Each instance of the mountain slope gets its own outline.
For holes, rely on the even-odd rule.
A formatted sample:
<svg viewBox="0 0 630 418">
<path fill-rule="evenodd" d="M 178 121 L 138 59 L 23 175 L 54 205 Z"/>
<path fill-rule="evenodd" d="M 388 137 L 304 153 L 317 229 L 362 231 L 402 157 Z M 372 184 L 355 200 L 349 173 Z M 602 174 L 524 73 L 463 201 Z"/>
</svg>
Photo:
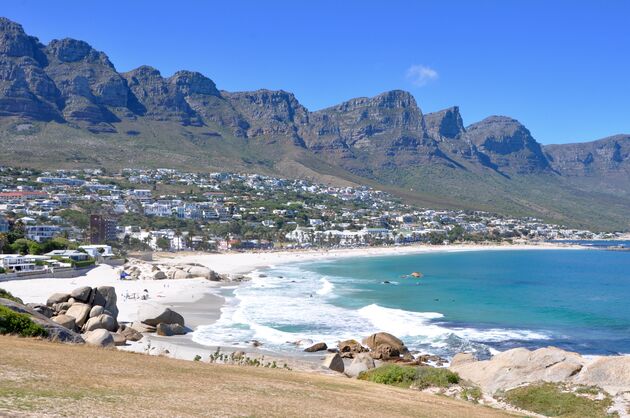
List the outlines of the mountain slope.
<svg viewBox="0 0 630 418">
<path fill-rule="evenodd" d="M 457 106 L 424 115 L 412 94 L 396 89 L 371 98 L 356 98 L 329 108 L 310 112 L 288 91 L 227 92 L 219 90 L 213 81 L 199 72 L 181 71 L 164 78 L 157 69 L 145 65 L 125 73 L 118 73 L 108 57 L 85 42 L 71 39 L 53 40 L 47 46 L 25 33 L 20 25 L 0 17 L 0 147 L 0 163 L 47 169 L 102 166 L 106 168 L 141 167 L 171 167 L 195 171 L 218 170 L 243 171 L 298 177 L 338 184 L 365 184 L 387 190 L 419 205 L 487 210 L 516 215 L 531 215 L 573 226 L 622 230 L 630 229 L 630 135 L 620 135 L 589 143 L 542 147 L 523 124 L 506 116 L 493 116 L 465 127 Z"/>
</svg>

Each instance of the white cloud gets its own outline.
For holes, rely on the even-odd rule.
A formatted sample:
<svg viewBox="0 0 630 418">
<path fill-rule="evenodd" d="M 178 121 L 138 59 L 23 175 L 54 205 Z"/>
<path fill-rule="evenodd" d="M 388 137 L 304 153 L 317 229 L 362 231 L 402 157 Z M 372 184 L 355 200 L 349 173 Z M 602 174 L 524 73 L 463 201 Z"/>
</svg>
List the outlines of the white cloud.
<svg viewBox="0 0 630 418">
<path fill-rule="evenodd" d="M 432 81 L 436 80 L 439 76 L 437 71 L 427 66 L 423 65 L 413 65 L 408 68 L 406 72 L 406 76 L 407 80 L 417 87 L 421 87 L 427 84 Z"/>
</svg>

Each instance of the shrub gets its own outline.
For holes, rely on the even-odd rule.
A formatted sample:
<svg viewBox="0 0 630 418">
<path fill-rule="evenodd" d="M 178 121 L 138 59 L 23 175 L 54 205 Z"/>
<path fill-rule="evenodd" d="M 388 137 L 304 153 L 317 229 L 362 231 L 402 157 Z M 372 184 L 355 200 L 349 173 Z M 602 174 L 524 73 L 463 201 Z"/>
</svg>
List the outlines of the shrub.
<svg viewBox="0 0 630 418">
<path fill-rule="evenodd" d="M 2 267 L 0 267 L 0 274 L 2 274 L 6 273 L 6 270 Z"/>
<path fill-rule="evenodd" d="M 9 292 L 1 288 L 0 289 L 0 298 L 8 299 L 9 300 L 23 304 L 23 301 L 19 298 L 14 296 Z"/>
<path fill-rule="evenodd" d="M 421 389 L 433 386 L 440 387 L 447 387 L 452 384 L 459 383 L 459 376 L 447 369 L 429 367 L 427 366 L 416 367 L 410 366 L 402 366 L 394 364 L 388 364 L 380 367 L 363 372 L 359 375 L 359 379 L 365 380 L 377 383 L 402 387 L 409 387 L 414 386 Z"/>
<path fill-rule="evenodd" d="M 505 393 L 505 400 L 510 404 L 519 408 L 547 416 L 558 417 L 605 417 L 610 416 L 606 413 L 612 402 L 608 396 L 600 400 L 590 399 L 585 396 L 581 396 L 576 393 L 568 391 L 560 385 L 549 383 L 541 383 L 533 385 L 513 389 Z"/>
<path fill-rule="evenodd" d="M 47 331 L 41 326 L 32 321 L 29 315 L 16 312 L 4 306 L 0 306 L 0 334 L 14 334 L 25 337 L 47 336 Z"/>
</svg>

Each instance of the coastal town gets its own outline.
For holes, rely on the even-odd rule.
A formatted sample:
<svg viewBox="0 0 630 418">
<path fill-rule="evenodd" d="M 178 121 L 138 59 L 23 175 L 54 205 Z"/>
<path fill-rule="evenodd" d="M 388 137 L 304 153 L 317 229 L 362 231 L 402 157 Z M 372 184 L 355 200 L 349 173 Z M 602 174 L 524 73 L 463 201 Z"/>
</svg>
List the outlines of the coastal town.
<svg viewBox="0 0 630 418">
<path fill-rule="evenodd" d="M 145 170 L 125 169 L 117 173 L 109 173 L 99 169 L 40 171 L 2 167 L 0 171 L 0 267 L 6 272 L 81 265 L 138 251 L 238 251 L 323 247 L 340 248 L 367 246 L 406 245 L 413 243 L 440 245 L 459 242 L 526 243 L 558 240 L 609 239 L 617 236 L 612 233 L 597 233 L 550 224 L 534 218 L 510 218 L 480 211 L 436 210 L 410 206 L 386 193 L 363 186 L 336 187 L 299 180 L 282 179 L 256 174 L 226 173 L 195 173 L 166 169 Z"/>
</svg>

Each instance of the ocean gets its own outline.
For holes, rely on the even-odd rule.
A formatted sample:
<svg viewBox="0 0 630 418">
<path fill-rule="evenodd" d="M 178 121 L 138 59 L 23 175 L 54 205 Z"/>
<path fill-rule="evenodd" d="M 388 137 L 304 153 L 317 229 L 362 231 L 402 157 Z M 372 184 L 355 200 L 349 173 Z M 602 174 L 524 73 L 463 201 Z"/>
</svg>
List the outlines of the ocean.
<svg viewBox="0 0 630 418">
<path fill-rule="evenodd" d="M 340 339 L 360 339 L 374 332 L 385 331 L 398 336 L 413 350 L 449 357 L 461 351 L 472 351 L 484 359 L 495 352 L 521 346 L 535 348 L 550 345 L 585 354 L 630 354 L 630 252 L 595 250 L 503 250 L 499 251 L 465 251 L 378 257 L 346 258 L 282 265 L 255 272 L 253 280 L 240 286 L 222 290 L 227 301 L 221 317 L 216 323 L 198 328 L 192 336 L 195 341 L 206 345 L 243 346 L 255 338 L 268 349 L 284 352 L 296 351 L 295 342 L 301 340 L 324 341 L 333 347 Z M 423 273 L 423 278 L 414 278 L 409 275 L 415 271 Z"/>
</svg>

